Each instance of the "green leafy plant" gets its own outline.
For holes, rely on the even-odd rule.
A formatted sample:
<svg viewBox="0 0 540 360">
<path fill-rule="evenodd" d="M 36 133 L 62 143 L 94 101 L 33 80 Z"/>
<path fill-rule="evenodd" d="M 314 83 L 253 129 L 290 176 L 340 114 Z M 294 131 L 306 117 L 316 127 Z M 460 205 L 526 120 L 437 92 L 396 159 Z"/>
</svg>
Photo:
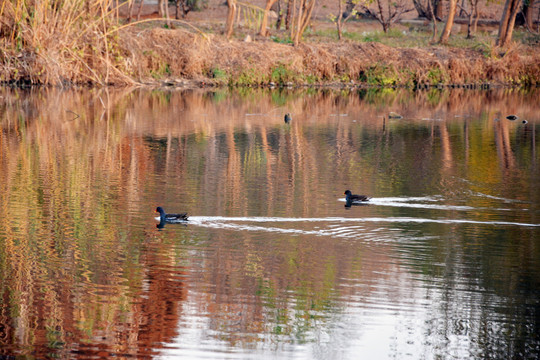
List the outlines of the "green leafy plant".
<svg viewBox="0 0 540 360">
<path fill-rule="evenodd" d="M 292 71 L 282 64 L 281 64 L 272 70 L 272 72 L 270 78 L 271 81 L 276 83 L 279 84 L 285 84 L 288 82 L 294 81 L 297 77 L 297 75 Z"/>
</svg>

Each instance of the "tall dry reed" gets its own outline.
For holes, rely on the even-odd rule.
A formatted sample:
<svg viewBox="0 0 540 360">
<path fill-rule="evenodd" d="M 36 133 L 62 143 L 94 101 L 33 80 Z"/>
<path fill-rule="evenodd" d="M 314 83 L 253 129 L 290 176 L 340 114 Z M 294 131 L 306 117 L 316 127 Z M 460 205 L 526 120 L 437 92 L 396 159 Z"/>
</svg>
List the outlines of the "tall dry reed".
<svg viewBox="0 0 540 360">
<path fill-rule="evenodd" d="M 112 30 L 119 26 L 118 3 L 111 0 L 4 0 L 0 8 L 0 47 L 3 51 L 0 55 L 0 81 L 16 80 L 24 82 L 48 84 L 81 83 L 87 82 L 101 84 L 125 82 L 132 81 L 124 74 L 129 71 L 120 46 L 118 45 L 117 34 Z"/>
</svg>

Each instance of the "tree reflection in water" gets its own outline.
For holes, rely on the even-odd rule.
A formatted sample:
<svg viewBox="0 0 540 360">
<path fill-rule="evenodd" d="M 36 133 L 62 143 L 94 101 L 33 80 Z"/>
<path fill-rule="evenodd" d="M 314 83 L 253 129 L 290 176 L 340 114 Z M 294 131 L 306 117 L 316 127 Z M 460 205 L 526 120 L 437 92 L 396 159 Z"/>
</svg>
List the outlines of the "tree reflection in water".
<svg viewBox="0 0 540 360">
<path fill-rule="evenodd" d="M 540 265 L 538 245 L 540 216 L 537 91 L 427 91 L 363 90 L 285 91 L 244 90 L 233 92 L 118 90 L 2 90 L 0 128 L 0 355 L 77 357 L 100 356 L 272 356 L 281 354 L 325 358 L 340 356 L 350 359 L 360 351 L 369 356 L 406 358 L 422 352 L 427 357 L 538 357 Z M 154 211 L 158 204 L 192 213 L 195 221 L 185 225 L 169 224 L 157 232 Z M 374 197 L 374 205 L 343 210 L 343 190 L 362 190 Z M 506 114 L 517 114 L 528 123 L 506 121 Z M 284 113 L 294 113 L 294 121 L 284 124 Z M 403 115 L 403 119 L 388 119 L 390 111 Z"/>
</svg>

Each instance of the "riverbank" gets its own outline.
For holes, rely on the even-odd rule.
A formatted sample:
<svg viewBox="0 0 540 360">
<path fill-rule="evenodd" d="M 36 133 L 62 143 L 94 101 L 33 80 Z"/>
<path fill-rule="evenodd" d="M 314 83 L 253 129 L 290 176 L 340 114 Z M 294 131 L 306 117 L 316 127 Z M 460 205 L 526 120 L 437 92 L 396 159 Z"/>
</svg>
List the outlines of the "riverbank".
<svg viewBox="0 0 540 360">
<path fill-rule="evenodd" d="M 222 86 L 400 86 L 408 87 L 443 86 L 477 87 L 490 86 L 537 86 L 540 82 L 540 54 L 537 47 L 518 44 L 502 50 L 484 42 L 455 46 L 429 45 L 429 34 L 421 34 L 417 31 L 398 29 L 391 35 L 376 35 L 382 37 L 394 36 L 396 44 L 411 42 L 411 37 L 420 37 L 419 46 L 391 46 L 369 34 L 361 38 L 350 37 L 340 41 L 328 41 L 324 31 L 308 33 L 304 42 L 297 47 L 279 41 L 278 37 L 237 37 L 229 41 L 217 31 L 204 31 L 178 23 L 175 29 L 164 28 L 161 21 L 117 27 L 98 38 L 91 38 L 92 32 L 87 32 L 80 40 L 87 45 L 81 46 L 72 42 L 59 49 L 53 46 L 28 46 L 19 51 L 4 50 L 1 58 L 0 78 L 5 83 L 53 85 L 85 84 L 94 85 L 136 85 L 189 87 Z"/>
<path fill-rule="evenodd" d="M 335 85 L 402 86 L 413 87 L 446 85 L 477 86 L 481 84 L 504 85 L 538 85 L 540 78 L 540 54 L 518 45 L 510 50 L 485 54 L 482 50 L 456 48 L 444 46 L 428 46 L 424 48 L 409 48 L 393 47 L 377 42 L 346 41 L 317 43 L 305 42 L 297 47 L 264 39 L 249 42 L 236 40 L 228 41 L 218 36 L 205 37 L 183 31 L 154 28 L 146 31 L 144 36 L 135 37 L 133 31 L 122 33 L 124 43 L 134 66 L 131 70 L 135 80 L 142 83 L 166 82 L 179 78 L 199 81 L 206 84 L 243 86 L 248 85 Z"/>
</svg>

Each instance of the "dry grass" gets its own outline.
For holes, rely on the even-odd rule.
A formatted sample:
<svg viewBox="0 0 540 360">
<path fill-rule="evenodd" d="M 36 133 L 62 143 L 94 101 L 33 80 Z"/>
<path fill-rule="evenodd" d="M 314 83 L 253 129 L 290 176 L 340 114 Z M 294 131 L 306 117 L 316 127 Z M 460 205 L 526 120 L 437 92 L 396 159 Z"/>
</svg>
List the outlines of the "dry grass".
<svg viewBox="0 0 540 360">
<path fill-rule="evenodd" d="M 149 74 L 155 74 L 154 78 L 180 77 L 236 85 L 258 85 L 270 83 L 284 83 L 317 84 L 361 82 L 371 85 L 394 86 L 414 86 L 424 84 L 468 84 L 490 82 L 506 84 L 539 84 L 540 54 L 523 55 L 519 48 L 508 52 L 503 57 L 487 57 L 480 51 L 444 47 L 412 48 L 394 48 L 378 43 L 344 42 L 309 44 L 301 44 L 298 48 L 262 39 L 256 42 L 226 41 L 218 35 L 208 39 L 183 31 L 171 31 L 163 29 L 150 29 L 142 37 L 132 29 L 122 35 L 138 67 L 136 73 L 137 80 L 146 81 Z"/>
<path fill-rule="evenodd" d="M 102 0 L 67 0 L 63 1 L 43 0 L 5 0 L 0 9 L 0 45 L 3 50 L 0 66 L 0 79 L 4 81 L 17 81 L 46 84 L 81 83 L 105 84 L 132 81 L 123 69 L 123 52 L 119 45 L 115 33 L 106 35 L 109 30 L 119 25 L 115 10 L 109 10 L 109 2 Z"/>
<path fill-rule="evenodd" d="M 504 54 L 496 53 L 500 49 L 479 50 L 443 47 L 403 48 L 387 46 L 377 42 L 342 41 L 338 42 L 309 42 L 296 47 L 263 39 L 252 42 L 228 41 L 221 35 L 206 35 L 191 28 L 171 30 L 153 26 L 123 26 L 114 9 L 108 11 L 110 4 L 102 0 L 67 0 L 63 2 L 10 0 L 0 10 L 0 45 L 3 50 L 0 56 L 0 80 L 47 84 L 86 83 L 102 85 L 141 82 L 158 83 L 163 80 L 192 79 L 207 83 L 237 85 L 258 85 L 271 83 L 322 84 L 365 84 L 379 86 L 408 86 L 494 82 L 506 84 L 538 84 L 540 77 L 540 54 L 522 49 L 518 46 L 510 47 Z"/>
</svg>

